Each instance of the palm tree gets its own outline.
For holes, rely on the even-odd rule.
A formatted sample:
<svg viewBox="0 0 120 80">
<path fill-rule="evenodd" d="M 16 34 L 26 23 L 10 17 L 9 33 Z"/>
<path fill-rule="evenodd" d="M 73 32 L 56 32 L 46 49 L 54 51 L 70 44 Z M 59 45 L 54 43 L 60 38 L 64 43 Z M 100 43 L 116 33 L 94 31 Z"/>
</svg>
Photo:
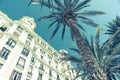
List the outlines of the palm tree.
<svg viewBox="0 0 120 80">
<path fill-rule="evenodd" d="M 103 66 L 106 67 L 104 69 L 106 70 L 104 70 L 109 78 L 107 79 L 110 80 L 115 80 L 120 79 L 120 17 L 118 16 L 116 16 L 116 19 L 111 22 L 109 22 L 107 26 L 108 26 L 109 29 L 108 29 L 106 34 L 109 34 L 111 37 L 105 42 L 101 48 L 101 50 L 103 53 L 102 57 L 103 55 L 103 60 L 102 62 L 101 60 L 102 64 L 107 64 Z"/>
<path fill-rule="evenodd" d="M 112 44 L 113 45 L 115 46 L 113 47 L 111 47 L 107 45 L 111 45 L 111 41 L 112 38 L 112 41 L 114 37 L 114 39 L 119 38 L 114 36 L 118 36 L 119 35 L 115 33 L 118 33 L 119 29 L 114 29 L 115 28 L 117 27 L 111 26 L 110 28 L 111 23 L 109 23 L 110 30 L 111 28 L 115 30 L 117 31 L 110 35 L 114 35 L 107 40 L 107 41 L 100 45 L 99 44 L 100 40 L 99 38 L 100 28 L 97 28 L 97 32 L 95 38 L 95 42 L 92 36 L 91 41 L 91 42 L 90 44 L 86 37 L 85 38 L 85 39 L 93 54 L 100 66 L 104 71 L 106 73 L 108 80 L 116 80 L 120 79 L 120 44 L 119 44 L 120 42 L 116 41 L 115 39 L 115 42 L 115 43 L 118 42 L 117 44 Z M 78 66 L 80 67 L 76 67 L 75 70 L 80 71 L 78 72 L 77 73 L 76 79 L 77 77 L 81 77 L 82 76 L 82 80 L 87 80 L 88 80 L 86 74 L 85 73 L 87 72 L 84 69 L 83 65 L 78 63 L 80 63 L 81 62 L 82 64 L 81 57 L 78 59 L 77 57 L 73 56 L 72 56 L 69 54 L 65 55 L 62 59 L 62 60 L 67 61 L 75 62 L 80 65 Z M 119 25 L 115 23 L 118 22 L 120 22 L 120 18 L 117 16 L 115 21 L 113 21 L 112 25 L 113 23 L 117 26 Z M 72 48 L 69 49 L 72 50 L 78 53 L 79 53 L 78 49 Z M 111 29 L 109 32 L 109 28 L 107 33 L 110 33 Z M 78 75 L 80 74 L 85 74 L 85 75 Z M 114 43 L 114 41 L 112 42 L 113 43 Z M 119 18 L 119 20 L 117 19 Z M 115 27 L 113 28 L 111 27 Z M 108 47 L 105 47 L 106 46 Z M 86 79 L 85 78 L 86 76 Z"/>
<path fill-rule="evenodd" d="M 50 39 L 51 40 L 59 29 L 61 27 L 63 27 L 62 35 L 62 39 L 63 39 L 65 31 L 65 28 L 68 27 L 69 27 L 71 34 L 72 40 L 75 40 L 77 44 L 78 48 L 81 53 L 83 64 L 87 72 L 87 73 L 89 80 L 107 80 L 107 78 L 104 72 L 102 71 L 104 70 L 101 70 L 99 65 L 96 60 L 93 56 L 91 51 L 87 45 L 87 44 L 84 39 L 79 30 L 78 27 L 83 30 L 85 31 L 85 30 L 81 24 L 79 24 L 79 21 L 95 27 L 99 25 L 95 23 L 94 22 L 94 21 L 87 17 L 84 16 L 94 16 L 104 14 L 104 12 L 98 11 L 94 11 L 84 10 L 83 12 L 83 9 L 89 7 L 87 6 L 91 6 L 88 3 L 92 0 L 86 0 L 82 1 L 78 0 L 52 0 L 53 2 L 53 4 L 49 3 L 46 1 L 43 0 L 41 1 L 42 0 L 36 2 L 41 5 L 42 3 L 42 5 L 52 9 L 52 13 L 51 11 L 47 16 L 42 17 L 38 19 L 39 21 L 45 19 L 50 19 L 52 21 L 50 25 L 48 26 L 49 28 L 54 25 L 56 25 L 56 27 L 51 36 Z"/>
</svg>

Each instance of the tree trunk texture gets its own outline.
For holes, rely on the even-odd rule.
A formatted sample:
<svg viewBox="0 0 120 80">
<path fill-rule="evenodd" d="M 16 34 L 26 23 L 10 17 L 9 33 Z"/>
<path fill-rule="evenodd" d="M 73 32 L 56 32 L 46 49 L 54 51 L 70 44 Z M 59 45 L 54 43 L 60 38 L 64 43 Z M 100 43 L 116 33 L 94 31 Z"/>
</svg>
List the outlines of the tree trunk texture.
<svg viewBox="0 0 120 80">
<path fill-rule="evenodd" d="M 72 36 L 73 34 L 74 36 L 74 38 L 76 42 L 80 52 L 82 58 L 83 64 L 87 72 L 88 78 L 90 80 L 107 80 L 107 77 L 103 70 L 102 70 L 96 60 L 92 54 L 92 53 L 84 39 L 81 34 L 78 28 L 77 27 L 77 26 L 72 19 L 68 19 L 70 20 L 67 20 L 67 22 L 70 28 Z"/>
</svg>

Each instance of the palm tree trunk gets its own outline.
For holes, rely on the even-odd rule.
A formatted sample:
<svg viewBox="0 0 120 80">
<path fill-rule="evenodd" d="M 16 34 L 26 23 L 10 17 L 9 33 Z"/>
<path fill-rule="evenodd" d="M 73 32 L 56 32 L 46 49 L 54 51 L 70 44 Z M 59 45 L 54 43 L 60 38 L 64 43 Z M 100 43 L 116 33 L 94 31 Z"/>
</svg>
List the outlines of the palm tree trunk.
<svg viewBox="0 0 120 80">
<path fill-rule="evenodd" d="M 80 52 L 82 52 L 79 54 L 81 54 L 83 62 L 83 64 L 86 70 L 88 75 L 88 79 L 91 80 L 107 80 L 107 76 L 106 75 L 103 71 L 99 66 L 99 65 L 96 60 L 93 56 L 91 51 L 87 45 L 87 44 L 84 39 L 80 33 L 78 28 L 77 27 L 77 26 L 72 19 L 68 19 L 70 20 L 66 20 L 68 25 L 69 25 L 71 32 L 72 35 L 74 35 L 74 38 L 76 42 Z"/>
</svg>

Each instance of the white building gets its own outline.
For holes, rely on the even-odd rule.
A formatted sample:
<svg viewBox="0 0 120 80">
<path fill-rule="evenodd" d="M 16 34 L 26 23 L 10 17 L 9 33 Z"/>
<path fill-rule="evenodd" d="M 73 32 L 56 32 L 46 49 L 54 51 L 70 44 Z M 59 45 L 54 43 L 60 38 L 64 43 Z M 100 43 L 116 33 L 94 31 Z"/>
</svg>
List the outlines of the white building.
<svg viewBox="0 0 120 80">
<path fill-rule="evenodd" d="M 53 48 L 39 36 L 34 32 L 34 27 L 35 29 L 36 25 L 34 22 L 33 18 L 32 18 L 25 16 L 19 20 L 14 20 L 16 21 L 11 20 L 8 16 L 1 12 L 0 13 L 0 80 L 72 80 L 74 76 L 74 72 L 73 71 L 69 71 L 65 72 L 64 71 L 70 68 L 72 68 L 71 64 L 69 62 L 63 64 L 58 61 L 58 60 L 61 55 Z"/>
</svg>

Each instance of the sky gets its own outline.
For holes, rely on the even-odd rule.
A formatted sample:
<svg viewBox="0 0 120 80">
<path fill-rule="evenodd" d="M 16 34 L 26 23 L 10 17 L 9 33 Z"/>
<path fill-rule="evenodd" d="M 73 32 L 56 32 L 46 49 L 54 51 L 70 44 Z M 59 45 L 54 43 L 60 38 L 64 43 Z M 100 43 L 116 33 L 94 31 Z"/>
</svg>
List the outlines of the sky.
<svg viewBox="0 0 120 80">
<path fill-rule="evenodd" d="M 35 28 L 35 32 L 39 35 L 52 46 L 57 50 L 63 49 L 68 50 L 68 48 L 73 47 L 75 47 L 75 43 L 72 42 L 70 35 L 69 29 L 67 28 L 65 35 L 64 40 L 61 39 L 61 29 L 50 42 L 49 39 L 49 38 L 52 33 L 53 29 L 52 27 L 49 31 L 49 29 L 47 29 L 47 27 L 49 23 L 50 22 L 46 20 L 44 21 L 40 21 L 42 22 L 37 21 L 38 18 L 49 13 L 49 10 L 45 8 L 41 10 L 40 6 L 38 5 L 30 5 L 28 8 L 27 6 L 30 0 L 0 0 L 0 10 L 6 14 L 12 19 L 14 20 L 18 20 L 24 16 L 28 16 L 34 18 L 35 22 L 37 25 L 36 30 Z M 106 32 L 107 26 L 106 28 L 107 23 L 113 20 L 114 18 L 115 20 L 116 15 L 119 15 L 120 17 L 120 0 L 93 0 L 88 4 L 92 5 L 88 8 L 91 10 L 96 10 L 103 11 L 107 14 L 101 16 L 91 17 L 94 21 L 102 26 L 102 31 L 100 35 L 101 36 L 100 41 L 102 44 L 106 39 L 107 41 L 108 36 L 104 34 Z M 97 29 L 92 28 L 88 26 L 89 27 L 85 27 L 86 30 L 87 28 L 87 33 L 85 33 L 88 39 L 90 39 L 90 36 L 95 34 L 95 30 Z"/>
</svg>

